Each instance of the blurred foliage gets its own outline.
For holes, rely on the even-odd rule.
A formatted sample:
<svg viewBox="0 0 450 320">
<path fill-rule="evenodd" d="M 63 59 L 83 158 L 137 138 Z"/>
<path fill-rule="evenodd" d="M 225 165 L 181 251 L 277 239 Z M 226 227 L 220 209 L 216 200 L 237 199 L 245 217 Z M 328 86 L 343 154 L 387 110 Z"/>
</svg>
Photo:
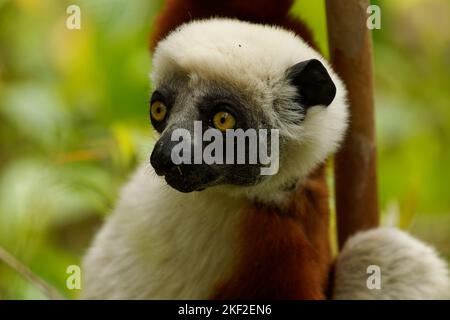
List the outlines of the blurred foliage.
<svg viewBox="0 0 450 320">
<path fill-rule="evenodd" d="M 81 257 L 102 219 L 112 208 L 120 188 L 139 161 L 147 158 L 153 141 L 147 118 L 149 93 L 148 76 L 151 60 L 147 42 L 154 18 L 161 6 L 161 0 L 80 0 L 70 1 L 44 0 L 0 0 L 0 244 L 70 299 L 79 294 L 65 287 L 67 265 L 80 263 Z M 385 1 L 374 1 L 382 7 L 382 29 L 373 31 L 374 42 L 380 197 L 386 223 L 409 229 L 435 246 L 450 258 L 450 167 L 450 118 L 448 80 L 450 69 L 450 3 L 445 0 Z M 0 262 L 0 299 L 28 299 L 45 298 L 36 288 Z M 297 0 L 291 14 L 304 18 L 314 31 L 321 48 L 327 51 L 325 6 L 323 1 Z M 70 3 L 81 6 L 81 30 L 67 30 L 66 25 L 66 8 Z"/>
</svg>

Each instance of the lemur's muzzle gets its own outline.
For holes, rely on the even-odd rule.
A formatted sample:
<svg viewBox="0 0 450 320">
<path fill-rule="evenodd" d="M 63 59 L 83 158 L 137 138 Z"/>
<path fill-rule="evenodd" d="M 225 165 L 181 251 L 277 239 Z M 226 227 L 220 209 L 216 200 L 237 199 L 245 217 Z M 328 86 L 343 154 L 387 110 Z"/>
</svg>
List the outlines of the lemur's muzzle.
<svg viewBox="0 0 450 320">
<path fill-rule="evenodd" d="M 172 153 L 173 149 L 179 142 L 175 141 L 171 141 L 169 133 L 168 135 L 163 135 L 156 143 L 150 158 L 150 162 L 156 173 L 160 176 L 164 176 L 167 183 L 172 187 L 181 192 L 190 192 L 203 189 L 218 179 L 218 172 L 208 165 L 204 164 L 193 164 L 193 158 L 190 164 L 183 163 L 179 164 L 175 164 L 174 161 L 177 156 Z"/>
<path fill-rule="evenodd" d="M 150 162 L 155 171 L 159 176 L 163 176 L 172 169 L 177 165 L 172 161 L 172 150 L 175 145 L 178 142 L 174 142 L 169 139 L 162 138 L 157 141 L 155 145 L 150 158 Z"/>
</svg>

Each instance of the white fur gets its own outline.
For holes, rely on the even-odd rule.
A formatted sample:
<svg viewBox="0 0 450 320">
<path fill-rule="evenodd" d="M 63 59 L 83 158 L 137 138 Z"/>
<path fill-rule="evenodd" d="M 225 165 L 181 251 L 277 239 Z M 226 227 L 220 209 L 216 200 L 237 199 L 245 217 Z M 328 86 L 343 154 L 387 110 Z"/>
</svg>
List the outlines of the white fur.
<svg viewBox="0 0 450 320">
<path fill-rule="evenodd" d="M 181 193 L 167 186 L 162 178 L 156 176 L 151 167 L 141 167 L 124 190 L 115 212 L 109 218 L 97 236 L 84 261 L 83 276 L 83 299 L 208 299 L 219 281 L 228 279 L 237 253 L 237 224 L 245 207 L 244 203 L 230 197 L 206 190 L 200 193 Z"/>
<path fill-rule="evenodd" d="M 334 299 L 450 299 L 450 283 L 446 263 L 440 259 L 434 249 L 404 232 L 393 228 L 381 228 L 358 233 L 348 240 L 338 258 L 336 266 Z M 380 267 L 381 275 L 381 289 L 368 289 L 366 282 L 371 273 L 367 274 L 368 265 L 375 265 Z"/>
</svg>

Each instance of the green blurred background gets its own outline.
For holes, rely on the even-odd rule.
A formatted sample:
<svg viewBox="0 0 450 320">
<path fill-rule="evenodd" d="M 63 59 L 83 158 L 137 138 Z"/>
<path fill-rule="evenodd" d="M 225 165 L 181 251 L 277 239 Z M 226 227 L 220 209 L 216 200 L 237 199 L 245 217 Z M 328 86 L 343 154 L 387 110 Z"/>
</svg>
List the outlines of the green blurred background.
<svg viewBox="0 0 450 320">
<path fill-rule="evenodd" d="M 151 61 L 147 42 L 155 17 L 162 5 L 162 0 L 72 0 L 0 0 L 0 244 L 26 265 L 69 298 L 75 298 L 80 292 L 66 289 L 67 265 L 78 264 L 95 231 L 114 205 L 120 187 L 139 161 L 145 161 L 151 150 L 153 135 L 147 118 L 150 89 L 148 77 Z M 446 0 L 414 0 L 392 1 L 373 1 L 381 7 L 381 29 L 373 32 L 374 43 L 380 204 L 383 211 L 383 224 L 395 225 L 434 245 L 446 258 L 450 259 L 450 133 L 449 83 L 450 63 L 450 2 Z M 46 297 L 34 286 L 0 261 L 0 299 L 37 299 Z M 296 1 L 292 14 L 303 17 L 314 31 L 322 49 L 327 51 L 324 1 Z M 67 30 L 66 25 L 66 7 L 75 3 L 81 7 L 81 30 Z"/>
</svg>

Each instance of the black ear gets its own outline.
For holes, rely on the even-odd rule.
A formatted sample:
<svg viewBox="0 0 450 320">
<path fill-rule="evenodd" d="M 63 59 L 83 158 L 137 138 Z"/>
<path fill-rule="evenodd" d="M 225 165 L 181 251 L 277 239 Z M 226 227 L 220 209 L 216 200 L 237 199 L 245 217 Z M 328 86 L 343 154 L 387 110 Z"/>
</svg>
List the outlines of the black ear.
<svg viewBox="0 0 450 320">
<path fill-rule="evenodd" d="M 328 106 L 333 100 L 336 94 L 336 88 L 326 69 L 320 61 L 315 59 L 304 61 L 296 64 L 286 70 L 287 79 L 298 89 L 299 95 L 299 103 L 306 108 L 317 105 L 323 105 Z"/>
</svg>

